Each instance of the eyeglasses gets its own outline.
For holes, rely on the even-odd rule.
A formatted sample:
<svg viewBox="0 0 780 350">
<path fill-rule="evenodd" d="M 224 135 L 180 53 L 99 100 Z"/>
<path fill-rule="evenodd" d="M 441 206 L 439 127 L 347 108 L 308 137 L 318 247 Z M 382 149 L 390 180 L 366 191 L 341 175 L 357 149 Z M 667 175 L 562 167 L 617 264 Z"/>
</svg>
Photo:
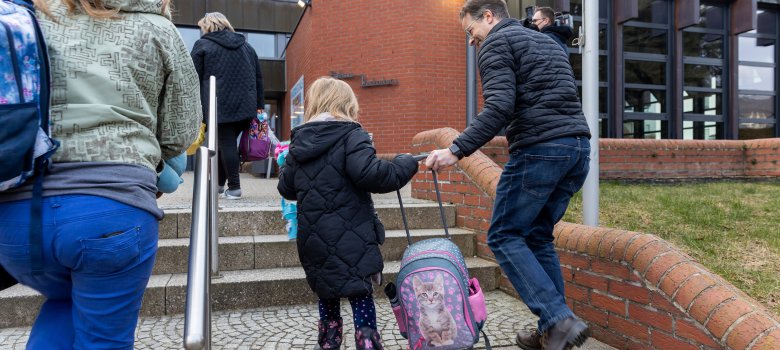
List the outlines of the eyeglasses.
<svg viewBox="0 0 780 350">
<path fill-rule="evenodd" d="M 471 30 L 475 22 L 477 22 L 477 19 L 476 19 L 472 21 L 464 30 L 466 34 L 469 39 L 472 37 Z"/>
<path fill-rule="evenodd" d="M 542 21 L 543 19 L 544 18 L 540 18 L 536 19 L 532 19 L 531 22 L 535 24 L 539 21 Z"/>
</svg>

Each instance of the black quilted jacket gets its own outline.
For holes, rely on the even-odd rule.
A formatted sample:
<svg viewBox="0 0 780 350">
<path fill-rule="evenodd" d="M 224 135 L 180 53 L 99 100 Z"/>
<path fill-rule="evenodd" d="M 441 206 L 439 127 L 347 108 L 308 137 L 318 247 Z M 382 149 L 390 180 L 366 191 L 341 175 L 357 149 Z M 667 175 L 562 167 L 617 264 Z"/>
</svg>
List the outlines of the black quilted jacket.
<svg viewBox="0 0 780 350">
<path fill-rule="evenodd" d="M 523 27 L 520 21 L 513 19 L 504 19 L 492 29 L 480 47 L 478 60 L 483 90 L 484 108 L 470 125 L 454 142 L 466 155 L 470 155 L 490 140 L 505 126 L 510 152 L 548 140 L 568 136 L 591 136 L 577 94 L 577 87 L 567 55 L 550 36 Z"/>
<path fill-rule="evenodd" d="M 218 123 L 236 122 L 254 117 L 257 109 L 264 108 L 264 101 L 263 78 L 256 52 L 246 41 L 244 35 L 226 30 L 207 33 L 194 44 L 191 54 L 200 82 L 204 121 L 207 120 L 209 99 L 209 79 L 211 75 L 216 76 L 218 109 Z"/>
<path fill-rule="evenodd" d="M 290 151 L 280 172 L 278 190 L 284 198 L 297 201 L 299 227 L 297 241 L 298 252 L 309 285 L 319 298 L 339 298 L 365 295 L 373 292 L 370 277 L 383 270 L 383 260 L 379 248 L 385 237 L 384 227 L 377 217 L 370 193 L 387 193 L 403 187 L 416 173 L 419 164 L 409 155 L 401 155 L 390 161 L 378 160 L 368 135 L 357 123 L 342 121 L 308 122 L 292 130 Z"/>
</svg>

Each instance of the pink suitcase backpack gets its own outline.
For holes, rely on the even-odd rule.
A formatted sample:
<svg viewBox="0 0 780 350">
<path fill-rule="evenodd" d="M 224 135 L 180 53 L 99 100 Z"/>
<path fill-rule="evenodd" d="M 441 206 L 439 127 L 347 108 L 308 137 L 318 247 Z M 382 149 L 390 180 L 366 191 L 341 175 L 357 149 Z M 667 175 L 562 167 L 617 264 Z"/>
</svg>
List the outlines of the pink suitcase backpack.
<svg viewBox="0 0 780 350">
<path fill-rule="evenodd" d="M 385 293 L 389 298 L 402 336 L 410 341 L 408 349 L 416 350 L 421 349 L 469 349 L 479 342 L 479 335 L 485 323 L 487 316 L 484 296 L 476 278 L 469 278 L 468 270 L 462 254 L 457 246 L 450 240 L 438 187 L 436 173 L 432 172 L 446 238 L 435 238 L 412 243 L 399 191 L 398 198 L 409 244 L 404 253 L 399 272 L 395 284 L 389 283 L 385 289 Z M 486 349 L 492 349 L 487 336 L 485 336 Z"/>
</svg>

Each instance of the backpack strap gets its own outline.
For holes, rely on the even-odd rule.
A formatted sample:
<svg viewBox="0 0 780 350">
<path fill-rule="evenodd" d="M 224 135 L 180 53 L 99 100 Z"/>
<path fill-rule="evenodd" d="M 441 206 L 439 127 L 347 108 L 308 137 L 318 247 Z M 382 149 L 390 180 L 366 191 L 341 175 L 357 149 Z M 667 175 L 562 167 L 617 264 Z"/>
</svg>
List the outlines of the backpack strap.
<svg viewBox="0 0 780 350">
<path fill-rule="evenodd" d="M 492 350 L 492 346 L 491 345 L 488 337 L 484 330 L 480 330 L 480 331 L 482 334 L 485 344 L 485 349 L 488 350 Z"/>
<path fill-rule="evenodd" d="M 30 244 L 31 266 L 33 276 L 43 272 L 43 219 L 42 215 L 43 199 L 43 177 L 48 165 L 48 159 L 59 146 L 59 141 L 51 140 L 55 147 L 44 155 L 39 156 L 34 162 L 34 181 L 31 205 L 31 223 L 29 235 Z M 45 39 L 36 16 L 32 2 L 24 0 L 22 5 L 26 7 L 29 12 L 32 22 L 35 28 L 40 62 L 39 67 L 40 78 L 39 83 L 41 89 L 39 93 L 39 113 L 40 127 L 46 135 L 50 136 L 49 120 L 50 116 L 50 75 L 48 49 L 45 44 Z"/>
<path fill-rule="evenodd" d="M 38 158 L 35 163 L 35 168 L 33 192 L 33 196 L 31 202 L 31 224 L 29 234 L 32 273 L 35 275 L 42 273 L 43 269 L 43 241 L 42 236 L 43 232 L 42 211 L 43 202 L 42 193 L 43 171 L 48 161 L 43 161 Z"/>
</svg>

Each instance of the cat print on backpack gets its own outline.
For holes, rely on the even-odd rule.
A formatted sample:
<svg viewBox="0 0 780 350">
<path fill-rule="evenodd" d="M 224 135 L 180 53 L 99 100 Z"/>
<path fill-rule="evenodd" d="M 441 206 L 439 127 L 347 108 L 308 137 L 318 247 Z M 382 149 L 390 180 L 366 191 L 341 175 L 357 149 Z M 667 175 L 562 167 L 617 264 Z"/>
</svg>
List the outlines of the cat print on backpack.
<svg viewBox="0 0 780 350">
<path fill-rule="evenodd" d="M 444 280 L 441 274 L 437 274 L 433 282 L 424 282 L 417 276 L 413 276 L 413 287 L 417 300 L 417 304 L 420 313 L 419 324 L 419 328 L 424 338 L 429 340 L 429 345 L 436 346 L 452 345 L 457 334 L 457 328 L 454 318 L 448 309 L 445 299 L 446 295 L 444 285 Z M 453 306 L 449 306 L 450 311 Z"/>
<path fill-rule="evenodd" d="M 447 269 L 433 268 L 423 268 L 410 273 L 402 281 L 399 288 L 399 294 L 405 307 L 404 315 L 406 324 L 411 326 L 407 329 L 410 342 L 410 350 L 421 349 L 450 350 L 471 348 L 475 342 L 475 337 L 478 331 L 471 319 L 471 314 L 467 290 L 461 287 L 462 282 Z"/>
</svg>

